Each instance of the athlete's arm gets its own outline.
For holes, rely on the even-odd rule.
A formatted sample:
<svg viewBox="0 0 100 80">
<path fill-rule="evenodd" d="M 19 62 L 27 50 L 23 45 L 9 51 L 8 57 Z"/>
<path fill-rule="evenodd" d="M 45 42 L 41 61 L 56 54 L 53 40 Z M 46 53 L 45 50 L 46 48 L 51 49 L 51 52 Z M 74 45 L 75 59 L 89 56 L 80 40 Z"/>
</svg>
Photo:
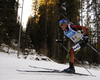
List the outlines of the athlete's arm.
<svg viewBox="0 0 100 80">
<path fill-rule="evenodd" d="M 83 30 L 85 36 L 86 34 L 86 27 L 81 26 L 77 25 L 70 25 L 72 29 L 76 31 L 79 30 Z"/>
</svg>

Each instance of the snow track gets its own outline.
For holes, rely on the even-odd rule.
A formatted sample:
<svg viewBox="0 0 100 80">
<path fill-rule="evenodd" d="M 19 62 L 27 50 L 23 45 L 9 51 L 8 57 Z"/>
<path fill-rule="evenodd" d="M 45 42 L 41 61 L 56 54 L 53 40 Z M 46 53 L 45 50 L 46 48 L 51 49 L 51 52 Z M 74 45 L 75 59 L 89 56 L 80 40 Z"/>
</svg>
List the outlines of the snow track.
<svg viewBox="0 0 100 80">
<path fill-rule="evenodd" d="M 64 64 L 59 64 L 52 61 L 51 62 L 43 61 L 38 61 L 26 59 L 17 59 L 15 54 L 15 56 L 14 56 L 6 54 L 7 53 L 0 52 L 0 80 L 100 80 L 100 70 L 98 69 L 99 70 L 93 69 L 89 69 L 89 70 L 92 74 L 96 76 L 97 77 L 87 76 L 81 76 L 77 75 L 65 74 L 61 73 L 63 74 L 55 73 L 45 73 L 47 74 L 43 73 L 28 73 L 22 72 L 22 73 L 15 70 L 18 69 L 33 70 L 37 70 L 35 71 L 39 70 L 40 72 L 40 69 L 38 69 L 30 68 L 29 65 L 42 66 L 40 67 L 50 68 L 62 70 L 68 67 L 67 63 L 66 65 Z M 75 67 L 76 71 L 76 72 L 88 74 L 90 75 L 84 68 L 80 67 Z"/>
</svg>

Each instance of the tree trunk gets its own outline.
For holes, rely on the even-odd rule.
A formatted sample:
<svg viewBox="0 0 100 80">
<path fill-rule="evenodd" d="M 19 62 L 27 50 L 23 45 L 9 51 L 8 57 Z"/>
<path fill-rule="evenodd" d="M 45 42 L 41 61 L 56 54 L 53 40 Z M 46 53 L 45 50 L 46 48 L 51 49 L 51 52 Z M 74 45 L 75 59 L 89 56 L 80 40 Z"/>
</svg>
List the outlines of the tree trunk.
<svg viewBox="0 0 100 80">
<path fill-rule="evenodd" d="M 47 55 L 48 52 L 47 47 L 47 0 L 45 0 L 46 4 L 45 2 L 45 24 L 44 28 L 45 26 L 44 30 L 45 28 L 44 37 L 44 46 L 43 44 L 44 50 L 44 55 Z"/>
</svg>

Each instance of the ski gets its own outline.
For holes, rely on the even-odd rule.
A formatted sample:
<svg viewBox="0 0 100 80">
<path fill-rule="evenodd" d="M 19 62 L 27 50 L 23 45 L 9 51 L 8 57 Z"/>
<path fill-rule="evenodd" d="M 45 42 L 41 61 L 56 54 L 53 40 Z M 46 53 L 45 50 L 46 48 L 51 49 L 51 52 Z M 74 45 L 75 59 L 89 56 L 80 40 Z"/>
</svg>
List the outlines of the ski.
<svg viewBox="0 0 100 80">
<path fill-rule="evenodd" d="M 59 70 L 54 70 L 50 71 L 52 70 L 48 71 L 50 70 L 46 71 L 39 71 L 27 70 L 18 70 L 17 68 L 17 71 L 22 72 L 32 72 L 36 73 L 34 72 L 45 73 L 62 73 L 75 75 L 84 76 L 91 76 L 91 75 L 79 73 L 71 73 L 63 72 Z"/>
<path fill-rule="evenodd" d="M 67 73 L 69 72 L 65 72 L 55 69 L 46 68 L 33 66 L 29 65 L 29 67 L 40 69 L 48 70 L 52 70 L 50 71 L 44 71 L 47 72 L 56 72 L 59 73 L 57 72 L 62 73 Z M 74 74 L 81 75 L 90 76 L 97 77 L 95 75 L 91 75 L 79 73 L 72 73 Z M 72 74 L 71 72 L 70 74 Z M 39 70 L 39 72 L 40 72 L 40 71 Z"/>
<path fill-rule="evenodd" d="M 27 70 L 21 70 L 17 69 L 17 71 L 22 72 L 40 72 L 51 73 L 62 73 L 59 71 L 39 71 Z"/>
<path fill-rule="evenodd" d="M 56 71 L 58 69 L 53 69 L 40 67 L 33 66 L 29 65 L 29 67 L 34 68 L 47 70 L 52 70 Z"/>
</svg>

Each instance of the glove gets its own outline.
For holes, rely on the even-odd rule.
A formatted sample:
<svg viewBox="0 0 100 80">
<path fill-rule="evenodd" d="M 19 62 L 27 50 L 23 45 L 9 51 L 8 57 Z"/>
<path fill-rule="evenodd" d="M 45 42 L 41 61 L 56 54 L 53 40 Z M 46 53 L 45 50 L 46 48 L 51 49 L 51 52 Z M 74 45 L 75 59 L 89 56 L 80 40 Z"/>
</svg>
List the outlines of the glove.
<svg viewBox="0 0 100 80">
<path fill-rule="evenodd" d="M 62 40 L 56 40 L 57 43 L 64 43 L 64 41 Z"/>
<path fill-rule="evenodd" d="M 88 36 L 86 35 L 84 35 L 84 40 L 87 44 L 88 42 Z"/>
</svg>

